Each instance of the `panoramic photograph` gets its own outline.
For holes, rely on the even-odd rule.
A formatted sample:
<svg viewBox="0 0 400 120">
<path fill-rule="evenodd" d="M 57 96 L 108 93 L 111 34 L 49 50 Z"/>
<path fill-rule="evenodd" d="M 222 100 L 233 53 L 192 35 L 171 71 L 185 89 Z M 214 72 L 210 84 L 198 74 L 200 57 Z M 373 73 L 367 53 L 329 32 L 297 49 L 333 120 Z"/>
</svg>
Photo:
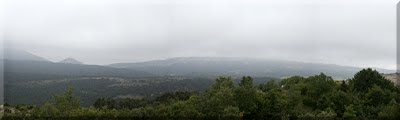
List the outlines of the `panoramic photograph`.
<svg viewBox="0 0 400 120">
<path fill-rule="evenodd" d="M 348 119 L 363 120 L 400 119 L 400 73 L 397 69 L 400 62 L 397 58 L 400 44 L 397 36 L 400 25 L 400 9 L 399 0 L 1 0 L 0 5 L 0 116 L 1 120 L 57 120 L 61 119 L 78 120 L 197 120 L 327 120 L 341 120 Z"/>
</svg>

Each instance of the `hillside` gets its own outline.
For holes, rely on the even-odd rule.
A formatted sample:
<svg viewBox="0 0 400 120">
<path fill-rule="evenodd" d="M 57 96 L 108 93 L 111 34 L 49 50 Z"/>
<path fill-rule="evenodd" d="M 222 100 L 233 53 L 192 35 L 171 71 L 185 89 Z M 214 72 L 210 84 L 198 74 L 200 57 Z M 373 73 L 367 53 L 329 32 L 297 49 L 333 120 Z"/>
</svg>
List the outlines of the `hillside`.
<svg viewBox="0 0 400 120">
<path fill-rule="evenodd" d="M 81 62 L 73 58 L 67 58 L 65 59 L 60 61 L 57 63 L 71 64 L 83 64 L 83 62 Z"/>
<path fill-rule="evenodd" d="M 51 98 L 54 94 L 59 92 L 69 86 L 76 88 L 81 92 L 77 94 L 85 100 L 83 104 L 88 104 L 88 101 L 95 99 L 98 95 L 105 96 L 109 94 L 118 95 L 125 93 L 117 86 L 115 87 L 107 87 L 113 85 L 123 85 L 128 84 L 136 86 L 126 90 L 125 91 L 132 89 L 140 90 L 141 92 L 149 90 L 144 86 L 139 88 L 135 85 L 140 85 L 146 83 L 146 78 L 156 76 L 146 72 L 120 68 L 114 68 L 102 66 L 92 65 L 69 64 L 40 61 L 29 61 L 7 60 L 0 60 L 0 66 L 1 68 L 4 62 L 4 99 L 5 103 L 14 104 L 20 104 L 24 103 L 35 104 L 43 103 L 45 99 Z M 140 79 L 144 81 L 137 84 L 127 81 L 132 79 Z"/>
<path fill-rule="evenodd" d="M 48 61 L 46 62 L 50 61 L 44 58 L 33 54 L 27 51 L 16 49 L 12 49 L 8 48 L 10 49 L 4 49 L 4 51 L 2 52 L 0 52 L 0 58 L 11 60 L 22 60 L 39 61 Z"/>
<path fill-rule="evenodd" d="M 63 84 L 57 84 L 59 87 L 49 87 L 44 84 L 40 83 L 37 88 L 45 88 L 51 92 L 59 91 L 53 99 L 49 93 L 32 89 L 23 93 L 20 89 L 27 89 L 22 84 L 17 94 L 6 93 L 6 102 L 13 102 L 11 105 L 7 103 L 4 118 L 8 120 L 23 119 L 57 119 L 67 117 L 77 119 L 145 119 L 226 119 L 248 120 L 257 119 L 314 119 L 318 120 L 349 119 L 382 119 L 397 120 L 400 116 L 400 105 L 396 103 L 400 98 L 399 88 L 384 79 L 381 73 L 371 69 L 364 69 L 353 76 L 357 76 L 347 82 L 334 80 L 328 75 L 322 74 L 306 77 L 296 76 L 287 78 L 277 82 L 270 81 L 263 84 L 254 84 L 254 79 L 248 76 L 241 79 L 238 84 L 229 77 L 217 77 L 212 84 L 208 84 L 209 88 L 193 89 L 186 89 L 194 87 L 192 83 L 208 80 L 186 80 L 175 77 L 146 80 L 119 80 L 115 78 L 101 78 L 96 80 L 105 82 L 91 82 L 94 80 L 70 79 L 75 88 L 65 88 Z M 24 96 L 25 102 L 18 99 L 11 100 L 8 98 Z M 40 99 L 42 104 L 31 105 Z M 105 89 L 99 89 L 93 86 L 101 86 Z M 42 95 L 40 98 L 31 94 Z M 116 82 L 112 83 L 112 79 L 123 83 Z M 132 86 L 127 89 L 123 86 Z M 141 96 L 146 94 L 151 96 Z M 90 102 L 89 104 L 80 104 Z"/>
<path fill-rule="evenodd" d="M 212 77 L 201 78 L 191 77 L 178 77 L 158 76 L 150 73 L 134 70 L 122 68 L 115 68 L 93 65 L 88 65 L 70 64 L 35 61 L 26 61 L 4 60 L 5 66 L 4 79 L 5 103 L 12 104 L 43 104 L 46 100 L 51 98 L 52 96 L 61 92 L 68 87 L 73 87 L 77 91 L 76 95 L 82 99 L 82 105 L 91 105 L 98 97 L 109 97 L 113 98 L 126 97 L 137 97 L 141 98 L 148 97 L 155 97 L 167 92 L 182 91 L 203 91 L 209 88 L 214 81 Z M 255 83 L 260 84 L 275 78 L 255 78 Z"/>
<path fill-rule="evenodd" d="M 279 78 L 291 76 L 296 75 L 304 76 L 308 76 L 318 74 L 321 72 L 332 75 L 336 79 L 344 79 L 351 78 L 355 73 L 361 69 L 361 68 L 328 64 L 309 63 L 288 61 L 282 61 L 261 59 L 243 58 L 229 58 L 207 57 L 184 57 L 182 58 L 174 58 L 162 60 L 157 60 L 144 62 L 132 63 L 119 63 L 108 65 L 110 66 L 120 68 L 127 68 L 136 70 L 140 70 L 159 75 L 182 76 L 238 76 L 238 77 L 246 75 L 254 76 L 259 77 L 272 77 Z M 384 72 L 392 72 L 387 70 L 378 70 Z"/>
<path fill-rule="evenodd" d="M 48 75 L 71 76 L 108 76 L 112 77 L 116 76 L 121 77 L 145 77 L 154 76 L 154 75 L 146 72 L 135 70 L 120 68 L 116 68 L 94 65 L 89 65 L 69 64 L 57 63 L 41 61 L 29 61 L 9 60 L 1 60 L 0 62 L 4 62 L 4 72 L 7 73 L 19 73 L 23 75 L 26 74 L 33 74 Z"/>
</svg>

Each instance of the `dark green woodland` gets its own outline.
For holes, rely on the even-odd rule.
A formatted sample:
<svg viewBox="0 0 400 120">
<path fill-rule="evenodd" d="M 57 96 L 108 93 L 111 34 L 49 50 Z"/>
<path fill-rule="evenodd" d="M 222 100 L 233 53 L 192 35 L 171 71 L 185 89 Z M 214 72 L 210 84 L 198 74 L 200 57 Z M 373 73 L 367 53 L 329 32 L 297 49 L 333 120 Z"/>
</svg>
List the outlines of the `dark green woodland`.
<svg viewBox="0 0 400 120">
<path fill-rule="evenodd" d="M 251 76 L 244 76 L 238 85 L 229 77 L 218 77 L 210 88 L 204 92 L 187 91 L 166 93 L 152 99 L 146 98 L 123 98 L 119 99 L 111 98 L 98 98 L 90 107 L 82 107 L 79 98 L 74 96 L 73 88 L 68 88 L 64 94 L 56 95 L 46 103 L 41 105 L 6 105 L 3 119 L 7 120 L 14 119 L 120 119 L 400 119 L 400 88 L 384 78 L 379 72 L 371 69 L 364 69 L 355 74 L 353 78 L 343 81 L 336 81 L 329 76 L 322 73 L 318 75 L 308 77 L 294 76 L 278 81 L 272 80 L 266 83 L 255 85 Z"/>
</svg>

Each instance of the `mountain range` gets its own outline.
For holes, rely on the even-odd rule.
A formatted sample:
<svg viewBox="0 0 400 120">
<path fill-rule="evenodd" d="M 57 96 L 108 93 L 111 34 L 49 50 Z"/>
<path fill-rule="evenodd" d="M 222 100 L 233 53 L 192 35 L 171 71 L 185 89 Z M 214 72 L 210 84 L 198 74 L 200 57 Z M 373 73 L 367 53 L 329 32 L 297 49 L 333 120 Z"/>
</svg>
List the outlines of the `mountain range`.
<svg viewBox="0 0 400 120">
<path fill-rule="evenodd" d="M 109 67 L 105 66 L 95 65 L 86 65 L 79 61 L 72 58 L 68 58 L 59 62 L 52 62 L 44 58 L 22 50 L 8 49 L 4 53 L 4 59 L 1 59 L 0 63 L 0 67 L 4 66 L 4 73 L 9 74 L 16 74 L 25 76 L 26 74 L 30 74 L 46 76 L 50 75 L 65 76 L 106 76 L 115 77 L 113 76 L 122 77 L 145 77 L 154 76 L 153 74 L 141 71 L 130 69 Z"/>
<path fill-rule="evenodd" d="M 44 58 L 33 54 L 29 52 L 23 50 L 15 49 L 6 48 L 5 50 L 4 48 L 4 52 L 0 52 L 0 58 L 11 60 L 21 60 L 38 61 L 43 61 L 50 62 L 50 61 Z"/>
<path fill-rule="evenodd" d="M 110 76 L 140 77 L 149 76 L 174 76 L 197 77 L 209 77 L 226 76 L 239 77 L 243 76 L 266 77 L 283 78 L 296 75 L 303 76 L 309 76 L 321 73 L 321 72 L 332 76 L 336 79 L 348 79 L 362 68 L 347 66 L 343 66 L 331 64 L 310 63 L 290 61 L 274 60 L 250 58 L 216 57 L 183 57 L 132 63 L 117 63 L 104 66 L 96 65 L 86 65 L 79 61 L 73 58 L 68 58 L 59 62 L 52 62 L 44 58 L 22 50 L 9 50 L 5 52 L 5 70 L 7 71 L 31 73 L 50 74 L 82 75 L 95 76 L 103 75 Z M 393 73 L 396 71 L 381 69 L 376 69 L 383 73 Z"/>
<path fill-rule="evenodd" d="M 208 89 L 214 82 L 215 77 L 220 76 L 232 76 L 236 83 L 239 81 L 241 76 L 252 76 L 257 84 L 262 84 L 268 81 L 295 75 L 306 76 L 315 75 L 322 72 L 337 79 L 345 79 L 349 78 L 362 68 L 328 64 L 310 63 L 247 58 L 200 57 L 184 57 L 133 63 L 118 63 L 104 66 L 98 65 L 87 65 L 73 58 L 68 58 L 59 62 L 52 62 L 44 58 L 22 50 L 10 50 L 5 52 L 4 59 L 0 59 L 0 67 L 4 67 L 4 102 L 11 104 L 20 104 L 24 103 L 33 104 L 42 104 L 54 95 L 62 92 L 69 86 L 76 89 L 76 95 L 82 99 L 84 105 L 91 105 L 98 97 L 115 98 L 123 96 L 146 97 L 153 97 L 167 92 L 180 91 L 200 91 Z M 389 70 L 380 69 L 377 71 L 389 73 L 394 72 Z"/>
<path fill-rule="evenodd" d="M 362 69 L 357 67 L 343 66 L 331 64 L 309 63 L 289 61 L 273 60 L 264 59 L 244 58 L 234 58 L 212 57 L 183 57 L 179 58 L 174 58 L 162 60 L 157 60 L 144 62 L 134 63 L 119 63 L 108 65 L 110 66 L 120 68 L 125 68 L 143 71 L 158 75 L 179 76 L 234 76 L 238 77 L 247 75 L 257 77 L 269 77 L 282 78 L 296 75 L 303 76 L 309 76 L 318 74 L 322 72 L 326 74 L 330 75 L 337 79 L 344 79 L 351 78 L 357 72 Z M 382 69 L 377 70 L 384 73 L 391 73 L 395 71 Z"/>
</svg>

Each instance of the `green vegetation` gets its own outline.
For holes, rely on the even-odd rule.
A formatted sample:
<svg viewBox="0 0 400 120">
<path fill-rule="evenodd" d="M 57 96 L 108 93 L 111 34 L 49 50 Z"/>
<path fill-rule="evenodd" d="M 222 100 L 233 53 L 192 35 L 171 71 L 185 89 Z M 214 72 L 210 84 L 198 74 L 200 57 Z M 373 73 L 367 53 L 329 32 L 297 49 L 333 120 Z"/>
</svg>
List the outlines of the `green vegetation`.
<svg viewBox="0 0 400 120">
<path fill-rule="evenodd" d="M 90 119 L 100 118 L 113 119 L 133 118 L 142 119 L 234 119 L 400 119 L 400 88 L 382 77 L 377 71 L 370 69 L 364 69 L 356 74 L 353 79 L 342 81 L 335 81 L 329 76 L 322 74 L 308 77 L 294 76 L 283 80 L 279 82 L 271 81 L 255 86 L 251 77 L 247 76 L 243 77 L 237 86 L 230 77 L 218 77 L 212 87 L 203 93 L 187 92 L 182 92 L 168 93 L 153 99 L 131 99 L 127 98 L 123 99 L 99 98 L 91 107 L 81 107 L 78 100 L 73 94 L 72 89 L 68 89 L 63 95 L 55 96 L 53 100 L 39 106 L 29 106 L 25 105 L 13 106 L 6 106 L 5 115 L 3 119 L 19 119 L 23 118 L 30 119 L 63 118 Z"/>
</svg>

